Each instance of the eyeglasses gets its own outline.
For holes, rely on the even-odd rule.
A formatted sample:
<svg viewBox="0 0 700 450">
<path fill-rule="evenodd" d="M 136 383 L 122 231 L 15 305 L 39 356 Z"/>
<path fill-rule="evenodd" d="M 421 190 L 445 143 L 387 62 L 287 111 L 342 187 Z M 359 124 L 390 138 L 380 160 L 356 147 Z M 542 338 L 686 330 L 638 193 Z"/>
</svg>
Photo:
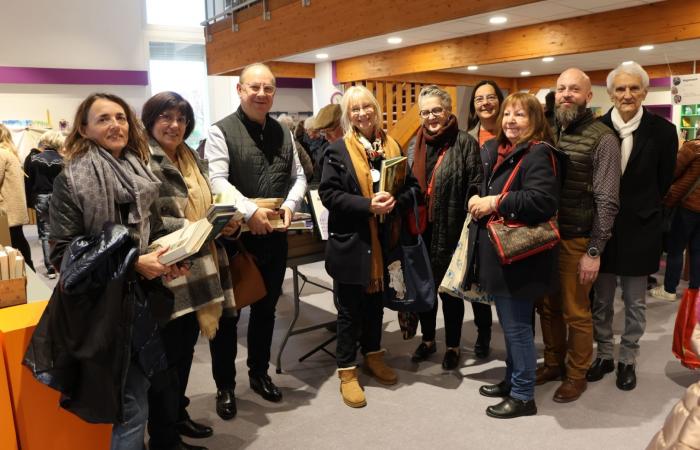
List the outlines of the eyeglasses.
<svg viewBox="0 0 700 450">
<path fill-rule="evenodd" d="M 261 89 L 265 95 L 270 95 L 274 94 L 276 90 L 276 86 L 272 85 L 264 84 L 254 84 L 244 83 L 248 88 L 252 92 L 256 94 L 260 93 Z"/>
<path fill-rule="evenodd" d="M 429 117 L 430 115 L 431 114 L 436 117 L 442 116 L 445 112 L 444 108 L 440 107 L 435 107 L 429 110 L 420 110 L 419 113 L 420 117 L 425 119 Z"/>
<path fill-rule="evenodd" d="M 498 101 L 498 97 L 495 95 L 489 95 L 485 96 L 479 96 L 474 98 L 474 105 L 478 105 L 482 104 L 486 102 L 491 103 L 495 103 Z"/>
<path fill-rule="evenodd" d="M 373 105 L 369 104 L 365 105 L 352 107 L 350 111 L 352 115 L 358 115 L 363 111 L 366 113 L 370 113 L 374 112 L 375 108 Z"/>
<path fill-rule="evenodd" d="M 98 117 L 96 121 L 96 125 L 100 127 L 106 127 L 110 126 L 115 122 L 120 126 L 128 125 L 128 120 L 126 116 L 127 115 L 119 114 L 115 116 L 111 116 L 105 115 Z"/>
<path fill-rule="evenodd" d="M 183 116 L 178 116 L 174 117 L 169 114 L 165 113 L 158 116 L 158 120 L 168 125 L 173 124 L 171 123 L 176 122 L 178 126 L 187 126 L 190 122 Z"/>
<path fill-rule="evenodd" d="M 324 137 L 325 137 L 329 134 L 334 132 L 335 131 L 340 127 L 340 123 L 337 123 L 331 126 L 332 127 L 325 128 L 319 131 L 320 135 Z"/>
</svg>

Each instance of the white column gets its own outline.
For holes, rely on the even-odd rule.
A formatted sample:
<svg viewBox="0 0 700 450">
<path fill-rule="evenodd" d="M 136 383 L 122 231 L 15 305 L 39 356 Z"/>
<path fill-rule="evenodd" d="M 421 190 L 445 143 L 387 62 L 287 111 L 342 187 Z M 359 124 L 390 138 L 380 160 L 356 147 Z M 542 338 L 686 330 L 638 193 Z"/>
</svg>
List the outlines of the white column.
<svg viewBox="0 0 700 450">
<path fill-rule="evenodd" d="M 235 111 L 240 106 L 240 101 L 236 89 L 236 85 L 240 77 L 234 76 L 208 76 L 209 86 L 209 99 L 210 123 L 214 123 Z"/>
<path fill-rule="evenodd" d="M 315 115 L 322 107 L 327 105 L 331 102 L 331 98 L 336 92 L 340 92 L 340 85 L 335 85 L 333 77 L 333 62 L 323 62 L 315 64 L 315 77 L 312 81 L 313 99 L 313 110 Z"/>
</svg>

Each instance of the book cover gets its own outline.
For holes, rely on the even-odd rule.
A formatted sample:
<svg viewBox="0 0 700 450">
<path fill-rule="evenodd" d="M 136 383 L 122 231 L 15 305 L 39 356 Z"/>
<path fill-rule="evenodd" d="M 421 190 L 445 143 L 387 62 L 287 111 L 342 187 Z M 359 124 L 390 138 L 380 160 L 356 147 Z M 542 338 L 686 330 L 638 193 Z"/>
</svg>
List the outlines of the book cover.
<svg viewBox="0 0 700 450">
<path fill-rule="evenodd" d="M 403 156 L 387 159 L 382 161 L 380 175 L 380 191 L 384 191 L 389 193 L 394 197 L 404 184 L 406 176 L 407 166 L 407 158 Z"/>
</svg>

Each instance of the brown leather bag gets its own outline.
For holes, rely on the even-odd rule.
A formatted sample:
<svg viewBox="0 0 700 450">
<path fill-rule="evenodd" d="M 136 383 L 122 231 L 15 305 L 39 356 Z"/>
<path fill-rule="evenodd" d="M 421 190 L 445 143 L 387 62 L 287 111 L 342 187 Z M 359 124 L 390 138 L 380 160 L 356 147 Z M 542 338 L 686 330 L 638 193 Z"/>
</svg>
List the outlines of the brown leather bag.
<svg viewBox="0 0 700 450">
<path fill-rule="evenodd" d="M 252 304 L 260 300 L 266 296 L 267 292 L 262 275 L 255 262 L 253 255 L 247 251 L 241 242 L 237 240 L 236 245 L 238 251 L 234 256 L 229 258 L 229 269 L 231 274 L 236 308 L 239 309 Z"/>
</svg>

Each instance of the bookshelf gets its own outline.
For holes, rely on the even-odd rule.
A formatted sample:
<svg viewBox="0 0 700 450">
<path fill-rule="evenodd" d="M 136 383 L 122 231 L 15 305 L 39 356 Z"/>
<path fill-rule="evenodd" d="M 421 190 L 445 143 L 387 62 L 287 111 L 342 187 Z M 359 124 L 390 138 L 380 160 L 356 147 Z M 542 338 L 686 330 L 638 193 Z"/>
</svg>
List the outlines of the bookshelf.
<svg viewBox="0 0 700 450">
<path fill-rule="evenodd" d="M 686 140 L 696 139 L 700 137 L 700 133 L 698 133 L 698 127 L 700 127 L 700 104 L 695 104 L 693 105 L 683 105 L 681 108 L 681 132 L 686 134 Z"/>
</svg>

